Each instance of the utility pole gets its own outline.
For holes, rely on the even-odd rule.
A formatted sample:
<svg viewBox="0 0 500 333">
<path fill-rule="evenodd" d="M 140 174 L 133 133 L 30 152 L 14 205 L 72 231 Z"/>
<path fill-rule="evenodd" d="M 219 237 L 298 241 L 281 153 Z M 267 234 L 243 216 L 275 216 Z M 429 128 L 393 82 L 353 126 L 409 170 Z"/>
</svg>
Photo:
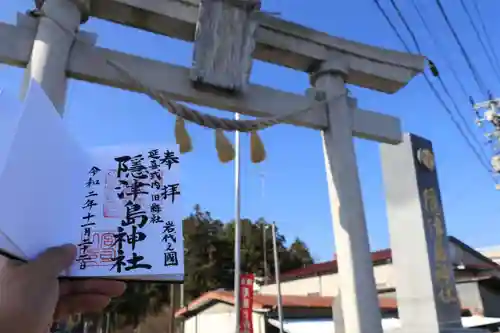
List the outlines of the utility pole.
<svg viewBox="0 0 500 333">
<path fill-rule="evenodd" d="M 491 99 L 486 101 L 478 103 L 473 103 L 473 108 L 476 114 L 476 124 L 481 127 L 485 122 L 490 123 L 496 130 L 500 125 L 500 119 L 498 111 L 498 107 L 500 104 L 500 99 Z M 482 117 L 480 111 L 483 111 Z"/>
<path fill-rule="evenodd" d="M 277 245 L 277 239 L 276 226 L 274 222 L 271 226 L 272 230 L 273 250 L 274 259 L 275 273 L 275 282 L 277 286 L 277 299 L 278 307 L 279 325 L 280 323 L 279 332 L 284 333 L 284 328 L 283 323 L 284 319 L 283 314 L 283 307 L 281 290 L 280 277 L 280 268 L 278 252 Z"/>
<path fill-rule="evenodd" d="M 267 251 L 267 238 L 266 231 L 268 226 L 265 222 L 265 218 L 261 226 L 262 227 L 263 257 L 263 261 L 264 281 L 264 285 L 267 285 L 268 281 L 269 274 L 268 270 Z M 262 207 L 264 207 L 265 203 L 265 190 L 264 192 L 265 186 L 265 177 L 263 172 L 260 173 L 261 183 L 261 197 Z"/>
<path fill-rule="evenodd" d="M 184 308 L 185 298 L 184 291 L 185 293 L 185 287 L 184 283 L 182 283 L 180 288 L 179 309 L 180 309 Z M 179 323 L 179 333 L 184 333 L 184 320 L 181 320 Z"/>
<path fill-rule="evenodd" d="M 262 238 L 263 244 L 263 254 L 264 274 L 264 285 L 267 285 L 269 273 L 268 275 L 267 251 L 267 238 L 266 233 L 267 225 L 264 223 L 262 223 L 262 227 L 263 239 Z"/>
<path fill-rule="evenodd" d="M 234 169 L 235 177 L 234 181 L 235 193 L 235 218 L 234 263 L 234 297 L 235 319 L 235 331 L 236 333 L 240 332 L 240 313 L 241 305 L 240 288 L 241 280 L 240 282 L 241 272 L 241 223 L 240 219 L 241 215 L 241 183 L 240 172 L 241 174 L 240 165 L 240 132 L 235 130 L 235 150 Z M 241 116 L 237 113 L 235 113 L 235 120 L 239 120 Z"/>
<path fill-rule="evenodd" d="M 493 99 L 491 95 L 490 100 L 473 104 L 473 108 L 476 114 L 476 124 L 480 127 L 484 128 L 483 125 L 488 122 L 492 127 L 492 131 L 485 130 L 485 135 L 489 143 L 493 143 L 494 152 L 490 161 L 494 174 L 500 174 L 500 115 L 498 111 L 498 107 L 500 104 L 500 99 Z M 500 191 L 500 186 L 498 183 L 495 188 Z"/>
<path fill-rule="evenodd" d="M 170 298 L 170 302 L 169 317 L 170 317 L 168 329 L 170 333 L 175 333 L 175 313 L 176 301 L 175 303 L 176 294 L 175 289 L 178 285 L 171 283 L 169 286 Z"/>
</svg>

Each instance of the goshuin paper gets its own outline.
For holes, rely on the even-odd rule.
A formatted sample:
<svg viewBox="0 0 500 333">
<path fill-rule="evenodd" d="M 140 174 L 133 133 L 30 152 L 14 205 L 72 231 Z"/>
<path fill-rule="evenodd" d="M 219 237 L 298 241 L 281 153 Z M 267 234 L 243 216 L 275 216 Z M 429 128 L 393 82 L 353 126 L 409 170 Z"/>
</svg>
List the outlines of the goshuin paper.
<svg viewBox="0 0 500 333">
<path fill-rule="evenodd" d="M 87 270 L 97 275 L 104 275 L 111 271 L 122 276 L 127 275 L 154 275 L 166 273 L 170 279 L 183 279 L 183 247 L 181 218 L 178 213 L 181 194 L 179 175 L 179 166 L 180 162 L 177 151 L 172 147 L 129 147 L 125 148 L 113 147 L 97 149 L 91 152 L 94 163 L 88 170 L 84 185 L 86 191 L 81 199 L 79 220 L 80 232 L 78 265 L 73 268 L 71 274 L 75 276 L 88 275 Z"/>
<path fill-rule="evenodd" d="M 0 95 L 0 185 L 5 190 L 0 193 L 0 208 L 4 213 L 0 221 L 0 249 L 22 259 L 32 259 L 48 247 L 71 243 L 78 245 L 78 255 L 74 264 L 66 274 L 73 277 L 87 277 L 94 276 L 149 280 L 183 280 L 184 270 L 184 255 L 180 209 L 181 189 L 179 173 L 180 161 L 176 146 L 147 145 L 107 147 L 84 150 L 74 139 L 66 129 L 62 120 L 39 85 L 33 81 L 22 109 L 5 96 Z"/>
</svg>

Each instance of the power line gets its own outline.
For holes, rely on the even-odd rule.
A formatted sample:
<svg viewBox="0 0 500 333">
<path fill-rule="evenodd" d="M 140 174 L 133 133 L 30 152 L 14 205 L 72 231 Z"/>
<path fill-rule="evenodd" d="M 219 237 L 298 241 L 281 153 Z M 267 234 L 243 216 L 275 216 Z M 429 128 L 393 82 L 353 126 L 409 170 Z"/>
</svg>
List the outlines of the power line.
<svg viewBox="0 0 500 333">
<path fill-rule="evenodd" d="M 436 88 L 431 81 L 426 73 L 424 71 L 423 75 L 427 83 L 431 89 L 435 96 L 441 104 L 458 130 L 477 159 L 490 175 L 491 175 L 489 167 L 484 161 L 479 154 L 474 146 L 471 142 L 468 137 L 464 132 L 462 128 L 453 115 L 453 113 L 448 107 Z M 373 0 L 379 10 L 396 35 L 407 51 L 407 52 L 411 52 L 409 47 L 388 15 L 381 5 L 379 0 Z M 419 50 L 418 42 L 416 38 L 412 32 L 410 32 L 414 41 Z M 399 7 L 394 3 L 394 0 L 390 0 L 397 11 L 398 11 Z M 496 184 L 496 180 L 492 177 L 495 182 Z M 400 15 L 402 16 L 401 12 L 399 11 Z"/>
<path fill-rule="evenodd" d="M 460 0 L 462 8 L 466 14 L 473 29 L 485 53 L 492 68 L 496 76 L 500 81 L 500 77 L 499 73 L 498 68 L 500 68 L 499 64 L 498 59 L 494 53 L 492 58 L 490 52 L 495 50 L 491 47 L 491 42 L 486 41 L 489 43 L 489 47 L 486 46 L 480 32 L 479 31 L 470 12 L 467 7 L 464 0 Z M 481 16 L 476 2 L 472 1 L 476 10 L 476 12 L 482 25 L 484 35 L 488 38 L 488 33 L 485 27 L 484 22 L 481 21 Z M 484 127 L 480 127 L 483 134 L 487 137 L 487 132 Z M 492 142 L 493 141 L 489 140 L 488 142 L 491 146 Z M 493 145 L 493 151 L 497 150 Z M 489 96 L 490 99 L 493 99 L 493 96 Z M 493 60 L 494 57 L 496 61 Z"/>
<path fill-rule="evenodd" d="M 479 21 L 481 25 L 484 36 L 485 36 L 486 42 L 488 45 L 488 50 L 490 50 L 497 66 L 497 68 L 500 68 L 500 62 L 494 46 L 493 48 L 493 45 L 491 37 L 489 34 L 483 19 L 480 11 L 479 6 L 476 1 L 472 1 L 472 3 L 478 17 L 479 17 Z"/>
<path fill-rule="evenodd" d="M 468 133 L 473 139 L 478 146 L 482 148 L 479 149 L 482 155 L 482 158 L 488 159 L 479 141 L 468 125 L 467 121 L 464 117 L 446 85 L 442 79 L 438 74 L 437 76 L 438 81 L 453 105 L 457 114 L 462 122 L 462 124 L 465 128 Z M 395 0 L 390 0 L 392 5 L 406 29 L 410 35 L 414 43 L 416 48 L 421 55 L 423 53 L 417 38 L 415 34 L 412 30 L 409 24 L 405 18 Z M 452 114 L 449 115 L 453 118 Z"/>
<path fill-rule="evenodd" d="M 470 23 L 472 27 L 475 32 L 476 36 L 479 41 L 492 68 L 497 78 L 500 82 L 500 75 L 497 67 L 491 56 L 489 51 L 484 42 L 480 32 L 479 31 L 468 9 L 465 4 L 464 0 L 460 0 L 461 5 L 468 18 Z"/>
<path fill-rule="evenodd" d="M 472 73 L 474 78 L 480 89 L 485 93 L 487 98 L 491 97 L 491 92 L 487 87 L 474 66 L 465 49 L 449 18 L 445 11 L 445 10 L 440 0 L 436 0 L 436 3 L 439 9 L 439 10 L 451 32 L 460 49 L 463 56 L 468 66 Z"/>
<path fill-rule="evenodd" d="M 444 51 L 431 29 L 415 0 L 411 0 L 411 4 L 422 22 L 435 47 L 442 53 L 441 56 L 445 61 L 445 63 L 453 75 L 455 80 L 458 84 L 462 92 L 465 96 L 470 102 L 473 107 L 474 103 L 472 96 L 468 93 L 452 63 L 445 50 Z M 459 115 L 464 125 L 467 129 L 469 133 L 473 138 L 476 138 L 474 134 L 471 133 L 467 120 L 463 116 L 458 107 L 454 102 L 449 91 L 440 76 L 437 76 L 438 80 L 443 89 L 454 105 L 456 111 Z M 482 147 L 481 143 L 476 139 L 475 140 L 477 144 Z M 397 5 L 394 5 L 396 11 L 400 11 Z M 411 30 L 407 24 L 407 27 L 410 34 L 412 34 Z M 486 129 L 481 128 L 484 134 L 485 130 Z M 487 159 L 489 157 L 482 156 Z"/>
<path fill-rule="evenodd" d="M 436 49 L 437 49 L 441 52 L 441 56 L 445 61 L 445 63 L 452 74 L 455 80 L 459 86 L 462 92 L 468 100 L 471 97 L 461 80 L 451 61 L 447 55 L 448 53 L 441 46 L 434 34 L 431 30 L 430 26 L 427 23 L 427 21 L 422 13 L 419 8 L 415 0 L 411 0 L 412 5 L 417 14 L 422 22 L 427 32 L 431 38 Z"/>
</svg>

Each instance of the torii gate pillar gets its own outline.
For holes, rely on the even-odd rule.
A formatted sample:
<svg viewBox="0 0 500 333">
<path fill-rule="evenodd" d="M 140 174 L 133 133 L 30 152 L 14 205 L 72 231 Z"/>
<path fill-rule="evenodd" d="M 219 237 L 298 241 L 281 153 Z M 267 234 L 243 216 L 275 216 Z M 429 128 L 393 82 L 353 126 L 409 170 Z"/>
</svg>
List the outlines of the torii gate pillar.
<svg viewBox="0 0 500 333">
<path fill-rule="evenodd" d="M 21 89 L 21 98 L 24 99 L 28 85 L 31 79 L 36 80 L 41 86 L 54 105 L 58 112 L 62 115 L 64 111 L 66 98 L 67 82 L 66 70 L 72 46 L 79 27 L 81 23 L 86 21 L 88 17 L 90 9 L 90 4 L 89 0 L 47 0 L 43 2 L 42 9 L 43 15 L 40 19 L 31 55 L 29 64 L 26 70 L 23 85 Z"/>
<path fill-rule="evenodd" d="M 311 76 L 311 84 L 319 90 L 323 91 L 327 100 L 328 128 L 322 132 L 323 144 L 331 211 L 338 262 L 338 271 L 342 294 L 341 303 L 346 332 L 353 333 L 382 333 L 381 318 L 373 270 L 359 177 L 352 134 L 353 116 L 348 101 L 345 82 L 349 69 L 348 59 L 340 54 L 334 54 L 330 61 L 323 62 L 318 71 Z"/>
</svg>

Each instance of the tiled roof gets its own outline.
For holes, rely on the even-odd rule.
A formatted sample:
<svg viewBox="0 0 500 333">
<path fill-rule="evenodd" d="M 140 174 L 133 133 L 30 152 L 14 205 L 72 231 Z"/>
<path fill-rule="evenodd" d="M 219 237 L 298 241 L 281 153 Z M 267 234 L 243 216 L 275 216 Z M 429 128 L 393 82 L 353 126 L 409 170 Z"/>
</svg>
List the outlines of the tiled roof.
<svg viewBox="0 0 500 333">
<path fill-rule="evenodd" d="M 234 296 L 232 291 L 212 291 L 204 294 L 190 303 L 187 307 L 181 309 L 176 312 L 175 316 L 180 317 L 189 316 L 189 312 L 194 312 L 203 306 L 213 301 L 217 301 L 234 304 Z M 331 308 L 334 298 L 332 297 L 308 296 L 282 295 L 283 307 L 292 308 Z M 253 309 L 256 310 L 273 309 L 277 307 L 277 296 L 268 294 L 255 294 L 253 300 Z M 379 298 L 381 310 L 397 310 L 397 304 L 395 299 L 383 297 Z"/>
</svg>

